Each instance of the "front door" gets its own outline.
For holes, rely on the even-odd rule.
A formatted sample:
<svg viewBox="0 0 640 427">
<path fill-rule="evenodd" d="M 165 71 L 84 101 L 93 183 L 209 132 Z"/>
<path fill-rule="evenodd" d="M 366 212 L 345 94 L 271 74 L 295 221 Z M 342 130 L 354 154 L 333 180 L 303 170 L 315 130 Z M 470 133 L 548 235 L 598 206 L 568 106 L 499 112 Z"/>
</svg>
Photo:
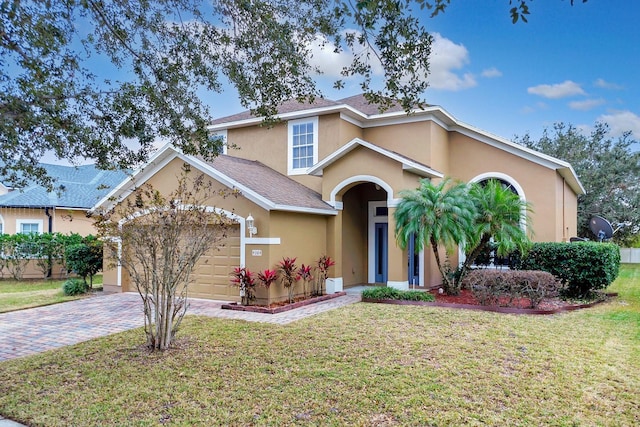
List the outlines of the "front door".
<svg viewBox="0 0 640 427">
<path fill-rule="evenodd" d="M 408 251 L 408 279 L 409 285 L 419 285 L 420 269 L 419 261 L 420 259 L 420 253 L 416 253 L 415 248 L 415 234 L 412 234 L 409 240 Z"/>
<path fill-rule="evenodd" d="M 387 282 L 388 252 L 388 223 L 376 223 L 375 226 L 375 283 L 385 283 Z"/>
</svg>

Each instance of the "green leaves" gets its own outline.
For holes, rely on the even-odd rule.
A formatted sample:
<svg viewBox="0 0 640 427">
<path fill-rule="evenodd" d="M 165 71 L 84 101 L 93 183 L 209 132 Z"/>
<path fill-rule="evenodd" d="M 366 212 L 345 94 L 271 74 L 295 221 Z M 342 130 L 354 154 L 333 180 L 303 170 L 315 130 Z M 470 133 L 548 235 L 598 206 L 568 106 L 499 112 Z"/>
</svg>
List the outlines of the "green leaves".
<svg viewBox="0 0 640 427">
<path fill-rule="evenodd" d="M 586 135 L 571 124 L 557 123 L 550 129 L 545 130 L 541 138 L 535 142 L 527 135 L 515 140 L 520 144 L 566 161 L 571 164 L 585 189 L 586 193 L 578 196 L 578 236 L 595 239 L 589 227 L 589 222 L 592 216 L 597 215 L 604 217 L 614 224 L 629 224 L 614 233 L 614 240 L 623 244 L 632 244 L 640 228 L 640 153 L 632 148 L 638 143 L 627 133 L 616 139 L 610 138 L 608 126 L 597 122 L 590 135 Z"/>
</svg>

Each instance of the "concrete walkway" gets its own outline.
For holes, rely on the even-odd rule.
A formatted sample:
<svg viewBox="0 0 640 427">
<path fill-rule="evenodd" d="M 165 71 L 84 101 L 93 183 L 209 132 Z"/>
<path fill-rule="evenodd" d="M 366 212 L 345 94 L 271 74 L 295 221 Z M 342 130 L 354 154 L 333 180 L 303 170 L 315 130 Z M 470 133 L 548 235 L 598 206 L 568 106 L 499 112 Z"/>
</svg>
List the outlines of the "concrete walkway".
<svg viewBox="0 0 640 427">
<path fill-rule="evenodd" d="M 42 307 L 0 314 L 0 361 L 26 356 L 143 326 L 142 302 L 138 293 L 121 293 L 93 297 Z M 213 317 L 279 324 L 286 324 L 310 316 L 359 301 L 361 296 L 357 293 L 347 295 L 274 315 L 220 309 L 223 302 L 206 300 L 190 300 L 190 307 L 187 313 Z"/>
</svg>

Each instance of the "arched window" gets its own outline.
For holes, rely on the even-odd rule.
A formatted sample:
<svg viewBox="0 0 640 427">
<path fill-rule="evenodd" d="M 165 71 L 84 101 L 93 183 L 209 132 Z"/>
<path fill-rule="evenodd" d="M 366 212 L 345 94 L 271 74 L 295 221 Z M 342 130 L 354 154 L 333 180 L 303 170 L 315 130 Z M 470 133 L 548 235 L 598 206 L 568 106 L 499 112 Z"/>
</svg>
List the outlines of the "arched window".
<svg viewBox="0 0 640 427">
<path fill-rule="evenodd" d="M 479 267 L 483 267 L 508 268 L 518 261 L 518 254 L 511 254 L 504 256 L 498 256 L 495 250 L 496 246 L 492 239 L 488 249 L 481 253 L 476 259 L 474 264 Z M 511 178 L 501 174 L 496 174 L 496 176 L 492 176 L 488 174 L 471 181 L 477 183 L 482 186 L 486 185 L 491 180 L 500 182 L 503 188 L 507 189 L 518 196 L 520 199 L 524 201 L 524 196 L 521 188 L 517 182 Z"/>
</svg>

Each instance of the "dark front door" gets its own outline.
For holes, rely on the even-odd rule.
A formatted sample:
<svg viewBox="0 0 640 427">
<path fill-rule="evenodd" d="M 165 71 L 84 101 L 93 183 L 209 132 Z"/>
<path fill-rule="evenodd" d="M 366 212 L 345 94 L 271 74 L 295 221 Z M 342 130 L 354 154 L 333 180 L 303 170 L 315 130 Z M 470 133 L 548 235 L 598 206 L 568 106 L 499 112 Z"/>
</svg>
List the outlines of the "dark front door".
<svg viewBox="0 0 640 427">
<path fill-rule="evenodd" d="M 415 248 L 415 234 L 412 234 L 409 240 L 408 251 L 408 279 L 409 285 L 419 285 L 419 253 L 416 253 Z"/>
<path fill-rule="evenodd" d="M 388 252 L 388 223 L 375 223 L 375 283 L 387 283 Z"/>
</svg>

